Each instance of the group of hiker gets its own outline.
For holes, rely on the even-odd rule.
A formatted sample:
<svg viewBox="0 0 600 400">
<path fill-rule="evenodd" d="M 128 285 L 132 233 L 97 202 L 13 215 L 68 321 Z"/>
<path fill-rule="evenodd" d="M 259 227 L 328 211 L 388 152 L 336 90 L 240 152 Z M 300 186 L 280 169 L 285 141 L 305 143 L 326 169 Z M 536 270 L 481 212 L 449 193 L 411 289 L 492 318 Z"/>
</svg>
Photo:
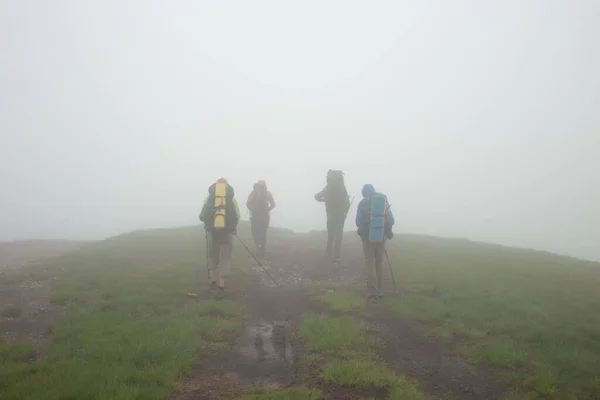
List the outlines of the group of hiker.
<svg viewBox="0 0 600 400">
<path fill-rule="evenodd" d="M 225 178 L 220 178 L 208 188 L 208 195 L 200 214 L 200 220 L 204 223 L 208 250 L 208 263 L 210 286 L 211 292 L 216 292 L 217 298 L 221 298 L 224 294 L 225 278 L 229 275 L 233 241 L 233 237 L 237 235 L 237 227 L 241 217 L 234 189 Z M 385 195 L 376 191 L 372 184 L 365 184 L 362 189 L 363 198 L 358 205 L 355 222 L 362 242 L 367 278 L 367 298 L 377 300 L 382 297 L 383 258 L 385 251 L 385 242 L 393 237 L 392 228 L 395 222 L 390 206 Z M 346 218 L 352 203 L 344 183 L 344 173 L 339 170 L 329 170 L 326 179 L 326 186 L 314 196 L 315 200 L 325 203 L 328 233 L 325 254 L 338 268 L 340 263 L 343 232 Z M 260 257 L 266 253 L 267 233 L 270 222 L 270 213 L 277 204 L 263 179 L 253 185 L 253 189 L 247 198 L 246 205 L 249 211 L 252 236 Z"/>
</svg>

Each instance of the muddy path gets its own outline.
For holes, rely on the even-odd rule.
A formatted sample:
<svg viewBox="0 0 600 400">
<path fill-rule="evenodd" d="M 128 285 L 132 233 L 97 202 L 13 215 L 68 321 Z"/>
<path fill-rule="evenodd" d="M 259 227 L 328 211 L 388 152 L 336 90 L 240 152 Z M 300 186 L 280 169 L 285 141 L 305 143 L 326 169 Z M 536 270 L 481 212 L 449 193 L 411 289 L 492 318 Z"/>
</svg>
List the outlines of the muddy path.
<svg viewBox="0 0 600 400">
<path fill-rule="evenodd" d="M 67 313 L 66 307 L 50 303 L 50 289 L 52 278 L 44 274 L 39 274 L 44 259 L 49 259 L 72 250 L 81 246 L 78 242 L 44 241 L 24 241 L 13 243 L 0 243 L 0 339 L 7 342 L 32 341 L 36 342 L 36 359 L 31 361 L 38 361 L 43 357 L 44 347 L 51 338 L 51 326 L 62 319 Z"/>
<path fill-rule="evenodd" d="M 325 261 L 323 255 L 313 249 L 299 249 L 296 241 L 295 247 L 281 245 L 272 249 L 266 258 L 265 267 L 277 282 L 277 287 L 251 258 L 246 259 L 254 273 L 233 278 L 230 287 L 236 299 L 246 305 L 249 316 L 243 333 L 230 345 L 197 362 L 185 376 L 184 383 L 172 393 L 171 400 L 200 399 L 234 399 L 253 389 L 279 389 L 294 386 L 316 387 L 322 390 L 327 399 L 387 398 L 386 391 L 323 385 L 316 371 L 312 371 L 303 363 L 304 347 L 296 332 L 301 314 L 307 312 L 335 314 L 319 303 L 312 300 L 310 294 L 333 290 L 345 290 L 362 294 L 364 286 L 362 253 L 357 245 L 345 248 L 343 267 L 336 269 Z M 432 399 L 466 399 L 489 400 L 501 398 L 505 388 L 497 372 L 485 366 L 473 365 L 463 359 L 449 346 L 433 336 L 422 326 L 394 315 L 377 304 L 369 304 L 365 315 L 358 317 L 368 323 L 372 334 L 378 337 L 383 346 L 380 350 L 380 357 L 394 372 L 419 380 L 422 391 Z M 388 293 L 393 294 L 392 282 L 386 282 Z"/>
</svg>

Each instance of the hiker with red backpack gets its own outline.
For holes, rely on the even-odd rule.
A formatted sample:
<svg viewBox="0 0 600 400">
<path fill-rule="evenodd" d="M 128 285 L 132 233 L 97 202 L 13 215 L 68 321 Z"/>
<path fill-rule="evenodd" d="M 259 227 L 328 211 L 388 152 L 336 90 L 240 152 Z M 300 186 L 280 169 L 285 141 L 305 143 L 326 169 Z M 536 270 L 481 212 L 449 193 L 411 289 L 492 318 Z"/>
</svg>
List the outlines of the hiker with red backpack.
<svg viewBox="0 0 600 400">
<path fill-rule="evenodd" d="M 344 173 L 339 170 L 333 170 L 329 169 L 327 175 L 325 188 L 314 195 L 315 200 L 325 203 L 327 222 L 327 229 L 328 235 L 326 249 L 325 253 L 328 258 L 332 259 L 334 265 L 339 266 L 341 255 L 341 249 L 344 225 L 350 206 L 350 200 L 344 182 Z"/>
<path fill-rule="evenodd" d="M 270 211 L 276 206 L 272 193 L 267 190 L 267 186 L 265 180 L 261 180 L 253 185 L 253 190 L 249 195 L 247 199 L 246 205 L 250 212 L 250 217 L 251 231 L 254 242 L 258 249 L 258 254 L 262 256 L 265 252 L 267 239 L 267 233 L 270 222 Z"/>
<path fill-rule="evenodd" d="M 395 220 L 386 196 L 384 194 L 376 192 L 372 184 L 365 184 L 362 189 L 363 198 L 358 206 L 355 224 L 358 228 L 358 233 L 362 240 L 362 244 L 365 261 L 367 279 L 367 298 L 377 300 L 383 297 L 382 291 L 383 271 L 383 258 L 385 254 L 385 242 L 393 237 L 392 228 L 395 222 Z"/>
<path fill-rule="evenodd" d="M 209 194 L 204 204 L 201 212 L 199 218 L 204 224 L 207 235 L 207 240 L 209 256 L 209 267 L 210 290 L 213 294 L 217 289 L 217 279 L 219 280 L 218 291 L 216 294 L 216 299 L 220 299 L 224 296 L 225 281 L 225 277 L 230 274 L 230 265 L 233 243 L 233 237 L 236 233 L 240 217 L 239 207 L 236 199 L 233 187 L 229 184 L 225 178 L 221 178 L 213 184 L 208 189 Z"/>
</svg>

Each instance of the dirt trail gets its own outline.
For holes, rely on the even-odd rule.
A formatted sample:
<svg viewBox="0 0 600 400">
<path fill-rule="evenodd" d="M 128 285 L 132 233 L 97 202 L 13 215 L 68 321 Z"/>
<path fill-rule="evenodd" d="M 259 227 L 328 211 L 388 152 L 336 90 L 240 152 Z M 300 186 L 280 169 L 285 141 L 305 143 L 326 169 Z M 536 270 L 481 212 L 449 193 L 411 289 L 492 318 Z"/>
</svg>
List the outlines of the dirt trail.
<svg viewBox="0 0 600 400">
<path fill-rule="evenodd" d="M 59 241 L 23 241 L 11 243 L 0 243 L 0 312 L 4 313 L 0 317 L 0 339 L 11 342 L 16 341 L 32 340 L 36 342 L 36 359 L 31 361 L 39 360 L 43 355 L 43 348 L 51 337 L 50 326 L 66 314 L 66 307 L 51 304 L 49 300 L 51 279 L 39 280 L 31 269 L 44 260 L 63 254 L 82 246 L 81 242 Z"/>
<path fill-rule="evenodd" d="M 237 300 L 246 304 L 250 316 L 245 331 L 233 344 L 198 362 L 186 376 L 184 384 L 172 393 L 171 400 L 212 399 L 234 399 L 251 389 L 276 389 L 294 386 L 319 387 L 328 399 L 387 398 L 385 391 L 324 385 L 315 374 L 302 363 L 303 344 L 295 335 L 301 314 L 308 311 L 332 314 L 332 312 L 312 300 L 308 293 L 327 289 L 357 291 L 363 288 L 362 265 L 362 253 L 356 245 L 344 250 L 345 262 L 340 270 L 335 270 L 315 251 L 299 249 L 295 247 L 278 247 L 271 250 L 266 266 L 278 283 L 277 287 L 258 266 L 253 267 L 255 275 L 234 278 L 230 286 Z M 421 389 L 432 399 L 471 399 L 490 400 L 499 398 L 505 390 L 497 374 L 490 368 L 470 364 L 459 356 L 447 345 L 428 334 L 423 327 L 394 315 L 376 306 L 369 306 L 367 317 L 363 317 L 383 343 L 382 358 L 396 373 L 414 378 L 421 383 Z M 388 281 L 389 291 L 394 290 Z M 250 265 L 256 264 L 249 258 Z"/>
</svg>

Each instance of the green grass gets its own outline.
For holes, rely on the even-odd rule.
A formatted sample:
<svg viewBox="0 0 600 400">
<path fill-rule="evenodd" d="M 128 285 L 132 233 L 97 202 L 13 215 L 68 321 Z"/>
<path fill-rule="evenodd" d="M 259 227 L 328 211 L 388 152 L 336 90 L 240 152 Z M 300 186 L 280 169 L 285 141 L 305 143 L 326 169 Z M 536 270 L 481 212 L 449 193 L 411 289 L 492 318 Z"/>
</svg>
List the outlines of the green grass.
<svg viewBox="0 0 600 400">
<path fill-rule="evenodd" d="M 0 363 L 4 365 L 13 364 L 17 364 L 17 365 L 28 362 L 36 357 L 36 350 L 34 342 L 25 341 L 8 343 L 0 340 Z"/>
<path fill-rule="evenodd" d="M 329 316 L 307 313 L 302 315 L 300 327 L 300 334 L 308 343 L 308 349 L 312 352 L 330 357 L 353 358 L 358 358 L 371 357 L 373 350 L 372 348 L 375 343 L 374 339 L 366 335 L 366 325 L 356 322 L 353 317 L 329 317 Z"/>
<path fill-rule="evenodd" d="M 341 361 L 335 361 L 326 365 L 321 376 L 325 382 L 334 383 L 346 386 L 380 387 L 390 387 L 394 385 L 399 378 L 384 364 L 380 362 L 372 360 L 345 360 Z"/>
<path fill-rule="evenodd" d="M 301 387 L 292 388 L 275 391 L 260 391 L 260 393 L 245 395 L 247 396 L 242 397 L 243 400 L 319 400 L 323 399 L 323 394 L 317 389 L 312 389 Z"/>
<path fill-rule="evenodd" d="M 399 280 L 413 292 L 401 298 L 387 300 L 386 305 L 399 314 L 432 324 L 436 332 L 449 341 L 459 340 L 463 354 L 473 360 L 516 371 L 518 392 L 512 398 L 592 399 L 600 398 L 600 312 L 600 264 L 545 253 L 463 241 L 406 236 L 388 249 Z"/>
<path fill-rule="evenodd" d="M 11 306 L 4 308 L 0 314 L 1 317 L 14 318 L 18 318 L 22 314 L 22 310 L 20 307 L 14 306 Z"/>
<path fill-rule="evenodd" d="M 414 381 L 402 376 L 398 376 L 388 369 L 386 365 L 378 361 L 370 360 L 352 360 L 348 361 L 335 361 L 325 366 L 322 375 L 323 381 L 348 386 L 390 388 L 390 393 L 388 398 L 392 399 L 413 400 L 421 400 L 424 398 L 422 393 L 418 389 L 418 384 Z"/>
<path fill-rule="evenodd" d="M 388 388 L 393 399 L 419 400 L 424 399 L 416 383 L 404 377 L 398 376 L 383 363 L 376 359 L 375 351 L 378 344 L 373 338 L 367 335 L 367 326 L 357 321 L 352 317 L 332 317 L 307 313 L 301 317 L 300 336 L 307 341 L 309 353 L 306 357 L 310 359 L 310 365 L 314 367 L 315 363 L 322 360 L 327 360 L 321 372 L 321 377 L 325 383 L 332 383 L 344 386 L 355 387 L 369 387 Z"/>
<path fill-rule="evenodd" d="M 361 311 L 365 309 L 365 302 L 364 298 L 352 293 L 348 292 L 330 292 L 320 296 L 316 296 L 316 299 L 326 304 L 330 308 L 334 311 L 347 312 L 352 312 Z"/>
<path fill-rule="evenodd" d="M 40 277 L 58 275 L 52 287 L 51 302 L 69 307 L 69 315 L 52 327 L 52 340 L 45 348 L 44 359 L 33 366 L 23 364 L 36 351 L 31 343 L 2 345 L 0 351 L 3 363 L 0 369 L 0 399 L 13 399 L 165 399 L 174 384 L 196 359 L 221 346 L 241 330 L 244 320 L 244 309 L 233 301 L 195 300 L 187 297 L 188 292 L 203 294 L 206 276 L 203 231 L 194 229 L 151 231 L 125 235 L 86 246 L 80 250 L 58 258 L 37 271 Z"/>
</svg>

